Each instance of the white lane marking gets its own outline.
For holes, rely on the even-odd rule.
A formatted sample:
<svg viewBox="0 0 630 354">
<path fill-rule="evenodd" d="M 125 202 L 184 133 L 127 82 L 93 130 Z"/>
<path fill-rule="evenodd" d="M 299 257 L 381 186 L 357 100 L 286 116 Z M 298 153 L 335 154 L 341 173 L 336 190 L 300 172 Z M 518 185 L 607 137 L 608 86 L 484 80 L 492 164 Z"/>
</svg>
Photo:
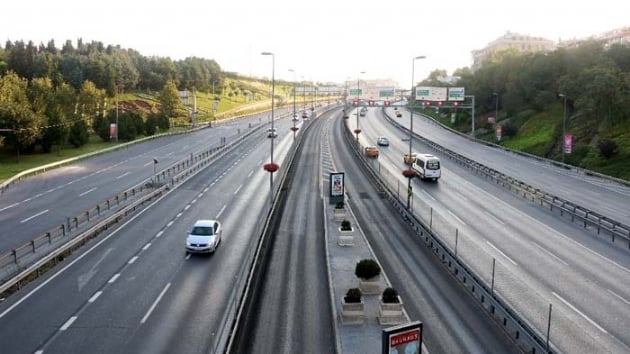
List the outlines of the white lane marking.
<svg viewBox="0 0 630 354">
<path fill-rule="evenodd" d="M 97 189 L 97 187 L 93 187 L 95 188 L 92 188 L 78 195 L 81 197 L 82 197 L 93 191 Z"/>
<path fill-rule="evenodd" d="M 178 218 L 182 216 L 184 214 L 181 212 L 179 212 L 176 216 L 175 218 Z"/>
<path fill-rule="evenodd" d="M 102 293 L 102 291 L 99 291 L 95 293 L 88 301 L 90 303 L 91 303 L 95 302 Z"/>
<path fill-rule="evenodd" d="M 187 254 L 185 258 L 187 260 L 191 258 L 191 254 Z"/>
<path fill-rule="evenodd" d="M 252 172 L 251 170 L 247 176 L 248 178 L 252 176 L 254 172 L 252 169 Z"/>
<path fill-rule="evenodd" d="M 118 278 L 120 275 L 120 273 L 118 273 L 111 277 L 110 280 L 108 282 L 109 284 L 110 282 L 110 284 L 115 282 Z"/>
<path fill-rule="evenodd" d="M 486 211 L 485 213 L 498 223 L 502 225 L 505 225 L 505 223 L 500 219 L 496 216 L 491 213 L 490 213 Z"/>
<path fill-rule="evenodd" d="M 154 163 L 154 161 L 150 161 L 146 163 L 143 165 L 145 167 L 151 165 L 155 164 Z"/>
<path fill-rule="evenodd" d="M 60 331 L 64 331 L 68 329 L 77 318 L 77 316 L 73 316 L 69 318 L 60 329 Z"/>
<path fill-rule="evenodd" d="M 14 203 L 12 204 L 7 206 L 3 208 L 0 208 L 0 212 L 2 212 L 3 211 L 14 207 L 20 205 L 20 203 Z"/>
<path fill-rule="evenodd" d="M 191 204 L 189 204 L 185 206 L 184 210 L 188 210 L 191 206 Z"/>
<path fill-rule="evenodd" d="M 191 203 L 191 204 L 195 204 L 197 202 L 197 198 L 196 198 L 192 200 Z M 204 195 L 202 194 L 204 193 L 200 193 L 200 196 Z"/>
<path fill-rule="evenodd" d="M 144 324 L 155 308 L 165 293 L 168 289 L 172 283 L 168 283 L 158 296 L 143 318 L 141 320 L 141 324 Z"/>
<path fill-rule="evenodd" d="M 467 225 L 467 224 L 453 213 L 449 210 L 447 210 L 448 213 L 459 222 L 465 226 Z"/>
<path fill-rule="evenodd" d="M 116 179 L 120 179 L 132 173 L 130 172 L 127 172 L 123 173 L 123 174 L 116 177 Z"/>
<path fill-rule="evenodd" d="M 158 238 L 162 236 L 163 235 L 163 231 L 164 230 L 160 231 L 156 234 L 156 238 Z"/>
<path fill-rule="evenodd" d="M 628 300 L 619 295 L 613 291 L 609 289 L 607 289 L 609 293 L 610 293 L 622 301 L 629 305 L 630 305 L 630 300 Z"/>
<path fill-rule="evenodd" d="M 40 212 L 25 219 L 24 219 L 19 223 L 23 223 L 27 222 L 32 219 L 39 216 L 44 214 L 48 212 L 49 210 L 47 209 L 45 210 Z"/>
<path fill-rule="evenodd" d="M 435 198 L 433 197 L 423 189 L 422 192 L 425 196 L 433 201 L 435 201 Z"/>
<path fill-rule="evenodd" d="M 173 222 L 174 221 L 169 221 L 166 226 L 167 228 L 171 226 L 172 226 Z"/>
<path fill-rule="evenodd" d="M 216 217 L 218 220 L 226 208 L 226 205 L 224 205 L 220 210 Z"/>
<path fill-rule="evenodd" d="M 142 249 L 144 251 L 146 251 L 151 245 L 151 243 L 147 243 Z"/>
<path fill-rule="evenodd" d="M 586 315 L 580 311 L 574 306 L 566 300 L 554 292 L 551 293 L 560 300 L 566 305 L 581 316 L 598 329 L 604 333 L 608 333 L 605 329 L 600 326 L 590 318 Z"/>
<path fill-rule="evenodd" d="M 242 185 L 238 185 L 240 186 L 235 190 L 233 194 L 235 195 L 238 194 L 238 193 L 242 187 Z"/>
<path fill-rule="evenodd" d="M 128 264 L 133 264 L 138 258 L 138 256 L 135 256 L 131 258 L 128 262 Z"/>
<path fill-rule="evenodd" d="M 496 251 L 499 253 L 513 264 L 515 265 L 519 265 L 509 257 L 499 249 L 490 242 L 488 241 L 485 242 Z"/>
<path fill-rule="evenodd" d="M 569 266 L 569 264 L 553 253 L 542 246 L 536 243 L 537 242 L 531 242 L 542 251 L 554 258 L 558 261 L 565 265 L 565 266 Z"/>
</svg>

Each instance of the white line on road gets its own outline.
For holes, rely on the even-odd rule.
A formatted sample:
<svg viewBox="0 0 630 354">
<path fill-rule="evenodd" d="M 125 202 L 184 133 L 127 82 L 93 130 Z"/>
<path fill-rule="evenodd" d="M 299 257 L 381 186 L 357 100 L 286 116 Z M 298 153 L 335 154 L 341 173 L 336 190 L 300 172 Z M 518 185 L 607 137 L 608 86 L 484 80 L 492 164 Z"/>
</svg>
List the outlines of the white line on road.
<svg viewBox="0 0 630 354">
<path fill-rule="evenodd" d="M 254 172 L 252 169 L 252 172 L 251 170 L 247 176 L 248 178 L 252 176 Z"/>
<path fill-rule="evenodd" d="M 125 172 L 125 173 L 116 177 L 116 179 L 120 179 L 132 173 L 130 172 Z"/>
<path fill-rule="evenodd" d="M 95 293 L 88 301 L 90 303 L 91 303 L 95 302 L 102 293 L 102 291 L 99 291 Z"/>
<path fill-rule="evenodd" d="M 48 212 L 49 210 L 47 209 L 45 210 L 40 212 L 27 218 L 22 220 L 20 223 L 24 223 L 27 222 L 32 219 L 36 217 L 44 214 Z"/>
<path fill-rule="evenodd" d="M 238 193 L 242 187 L 242 185 L 238 185 L 240 186 L 234 191 L 234 195 L 238 194 Z"/>
<path fill-rule="evenodd" d="M 610 293 L 622 301 L 629 305 L 630 305 L 630 301 L 628 300 L 627 300 L 613 291 L 609 289 L 607 289 L 609 293 Z"/>
<path fill-rule="evenodd" d="M 109 279 L 108 283 L 113 283 L 117 280 L 120 275 L 120 273 L 118 273 L 111 277 L 110 280 Z"/>
<path fill-rule="evenodd" d="M 146 251 L 151 245 L 151 243 L 147 243 L 142 249 L 144 251 Z"/>
<path fill-rule="evenodd" d="M 0 208 L 0 212 L 1 212 L 5 210 L 9 209 L 16 206 L 20 204 L 21 203 L 14 203 L 12 204 L 7 206 L 3 208 Z"/>
<path fill-rule="evenodd" d="M 170 283 L 168 283 L 156 299 L 143 318 L 142 317 L 141 324 L 145 323 L 148 318 L 155 308 L 163 296 L 170 286 Z"/>
<path fill-rule="evenodd" d="M 138 258 L 138 256 L 135 256 L 131 258 L 128 262 L 128 264 L 133 264 Z"/>
<path fill-rule="evenodd" d="M 534 245 L 544 252 L 557 260 L 563 264 L 567 266 L 569 266 L 569 264 L 553 253 L 542 246 L 534 242 L 533 243 Z"/>
<path fill-rule="evenodd" d="M 77 316 L 73 316 L 69 318 L 60 329 L 60 331 L 64 331 L 68 329 L 77 318 Z"/>
<path fill-rule="evenodd" d="M 505 225 L 505 223 L 500 219 L 494 215 L 486 211 L 485 213 L 498 223 L 502 225 Z"/>
<path fill-rule="evenodd" d="M 191 204 L 189 204 L 185 206 L 184 209 L 184 210 L 188 210 L 191 206 Z"/>
<path fill-rule="evenodd" d="M 490 242 L 488 241 L 486 241 L 487 244 L 499 253 L 513 264 L 515 265 L 519 265 L 509 257 L 499 249 Z"/>
<path fill-rule="evenodd" d="M 163 232 L 163 231 L 164 230 L 160 231 L 156 234 L 156 238 L 158 238 L 162 236 Z"/>
<path fill-rule="evenodd" d="M 465 226 L 467 225 L 467 224 L 453 213 L 449 210 L 447 210 L 448 213 L 459 222 Z"/>
<path fill-rule="evenodd" d="M 433 201 L 435 201 L 435 198 L 433 197 L 423 189 L 422 192 L 425 196 Z"/>
<path fill-rule="evenodd" d="M 554 292 L 551 293 L 574 311 L 584 318 L 590 323 L 598 329 L 604 333 L 608 333 L 605 329 L 600 326 L 586 315 L 580 311 L 574 306 L 566 300 Z"/>
<path fill-rule="evenodd" d="M 92 188 L 78 195 L 81 197 L 84 196 L 93 191 L 97 189 L 95 186 L 94 188 Z"/>
<path fill-rule="evenodd" d="M 153 161 L 150 161 L 146 163 L 142 166 L 145 167 L 151 165 L 155 164 L 154 163 Z"/>
<path fill-rule="evenodd" d="M 220 210 L 216 217 L 218 220 L 226 208 L 226 205 L 224 205 Z"/>
</svg>

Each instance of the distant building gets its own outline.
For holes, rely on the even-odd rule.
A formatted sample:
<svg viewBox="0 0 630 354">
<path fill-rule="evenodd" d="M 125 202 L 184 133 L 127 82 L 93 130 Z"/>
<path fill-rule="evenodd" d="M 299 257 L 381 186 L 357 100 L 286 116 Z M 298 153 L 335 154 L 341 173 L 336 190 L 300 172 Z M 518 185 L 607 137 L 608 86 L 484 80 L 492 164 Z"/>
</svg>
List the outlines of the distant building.
<svg viewBox="0 0 630 354">
<path fill-rule="evenodd" d="M 473 61 L 472 70 L 477 70 L 486 62 L 491 58 L 494 53 L 508 49 L 514 49 L 520 52 L 531 52 L 552 51 L 556 49 L 556 42 L 544 38 L 514 33 L 508 31 L 502 36 L 491 42 L 485 47 L 481 49 L 472 51 Z"/>
</svg>

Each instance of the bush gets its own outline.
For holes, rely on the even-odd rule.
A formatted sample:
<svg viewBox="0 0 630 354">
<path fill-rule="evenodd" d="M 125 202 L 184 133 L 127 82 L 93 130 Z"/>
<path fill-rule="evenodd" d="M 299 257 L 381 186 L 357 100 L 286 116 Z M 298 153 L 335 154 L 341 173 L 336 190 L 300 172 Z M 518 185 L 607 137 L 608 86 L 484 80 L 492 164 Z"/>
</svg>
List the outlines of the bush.
<svg viewBox="0 0 630 354">
<path fill-rule="evenodd" d="M 371 259 L 363 259 L 356 264 L 355 271 L 355 275 L 359 278 L 365 280 L 373 278 L 379 275 L 381 271 L 379 264 L 375 260 Z"/>
<path fill-rule="evenodd" d="M 335 205 L 335 209 L 344 209 L 344 202 L 342 201 L 337 201 Z"/>
<path fill-rule="evenodd" d="M 352 229 L 350 221 L 349 221 L 345 219 L 341 222 L 341 230 L 344 231 L 351 231 Z"/>
<path fill-rule="evenodd" d="M 347 303 L 360 303 L 361 301 L 362 294 L 360 289 L 358 288 L 350 288 L 347 292 L 343 300 Z"/>
<path fill-rule="evenodd" d="M 605 139 L 605 140 L 600 141 L 598 145 L 600 155 L 606 159 L 609 159 L 613 156 L 618 153 L 619 149 L 617 143 L 614 141 L 609 139 Z"/>
<path fill-rule="evenodd" d="M 382 302 L 385 303 L 399 303 L 398 294 L 396 290 L 394 288 L 388 287 L 383 291 L 382 296 Z"/>
</svg>

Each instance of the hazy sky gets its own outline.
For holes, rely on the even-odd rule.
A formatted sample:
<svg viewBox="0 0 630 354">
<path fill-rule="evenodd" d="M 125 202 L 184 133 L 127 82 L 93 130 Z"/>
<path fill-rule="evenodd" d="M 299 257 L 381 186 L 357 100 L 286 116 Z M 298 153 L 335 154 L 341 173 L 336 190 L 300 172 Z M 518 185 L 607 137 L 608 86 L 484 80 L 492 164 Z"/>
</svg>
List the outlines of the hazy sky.
<svg viewBox="0 0 630 354">
<path fill-rule="evenodd" d="M 184 1 L 110 0 L 106 1 L 76 0 L 16 0 L 3 2 L 0 12 L 0 37 L 3 47 L 6 40 L 32 40 L 36 44 L 54 39 L 58 49 L 67 40 L 97 41 L 136 50 L 146 56 L 170 57 L 175 60 L 193 56 L 216 60 L 223 70 L 262 77 L 271 77 L 272 59 L 259 53 L 269 51 L 275 53 L 275 77 L 293 81 L 294 74 L 287 70 L 295 68 L 295 79 L 342 82 L 347 79 L 394 79 L 403 87 L 411 86 L 412 57 L 423 55 L 428 57 L 415 63 L 415 81 L 419 81 L 435 69 L 445 69 L 450 74 L 457 68 L 471 65 L 471 50 L 479 49 L 508 31 L 547 38 L 551 40 L 581 38 L 624 26 L 630 26 L 630 0 L 577 1 L 557 0 L 500 1 L 492 0 L 410 1 L 324 0 L 314 1 L 292 0 L 194 0 Z"/>
</svg>

